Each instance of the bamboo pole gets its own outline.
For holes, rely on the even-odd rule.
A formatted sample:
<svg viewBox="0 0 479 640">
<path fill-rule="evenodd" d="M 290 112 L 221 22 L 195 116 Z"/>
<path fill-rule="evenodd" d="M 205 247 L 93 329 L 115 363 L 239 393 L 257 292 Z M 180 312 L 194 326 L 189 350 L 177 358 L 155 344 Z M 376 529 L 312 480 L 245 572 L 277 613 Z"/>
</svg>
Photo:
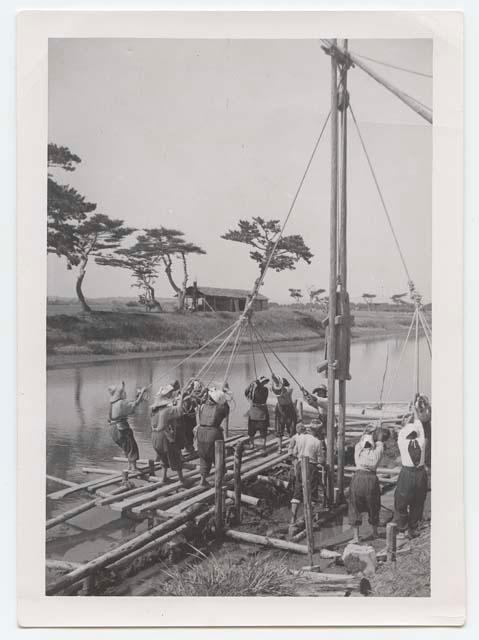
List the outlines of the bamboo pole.
<svg viewBox="0 0 479 640">
<path fill-rule="evenodd" d="M 266 482 L 275 486 L 279 488 L 286 488 L 290 485 L 287 481 L 272 477 L 263 475 L 258 475 L 257 478 L 258 480 Z"/>
<path fill-rule="evenodd" d="M 420 360 L 419 359 L 419 310 L 416 306 L 415 325 L 415 392 L 419 393 L 420 382 L 419 375 Z"/>
<path fill-rule="evenodd" d="M 309 457 L 305 456 L 301 456 L 301 470 L 303 494 L 303 507 L 307 542 L 310 564 L 313 565 L 314 545 L 314 539 L 313 524 L 311 500 L 310 473 Z"/>
<path fill-rule="evenodd" d="M 215 519 L 215 533 L 217 541 L 222 540 L 224 525 L 223 500 L 222 489 L 223 489 L 224 465 L 224 454 L 225 452 L 223 440 L 217 440 L 215 443 Z"/>
<path fill-rule="evenodd" d="M 327 461 L 329 481 L 327 485 L 328 500 L 332 503 L 333 495 L 334 436 L 335 402 L 335 369 L 336 347 L 336 327 L 335 322 L 336 312 L 337 278 L 337 228 L 338 206 L 337 198 L 338 192 L 338 119 L 337 70 L 337 62 L 335 56 L 331 56 L 331 182 L 330 205 L 330 256 L 329 297 L 329 315 L 327 352 L 328 362 L 328 398 L 327 421 Z M 336 39 L 333 39 L 333 45 L 337 44 Z"/>
<path fill-rule="evenodd" d="M 235 510 L 235 517 L 236 523 L 241 523 L 241 473 L 242 457 L 243 449 L 242 445 L 238 445 L 235 447 L 234 462 L 234 488 Z"/>
<path fill-rule="evenodd" d="M 281 549 L 291 551 L 302 554 L 308 555 L 308 546 L 296 544 L 285 540 L 272 538 L 264 536 L 231 529 L 227 529 L 224 533 L 225 537 L 242 542 L 248 542 L 268 547 Z"/>
<path fill-rule="evenodd" d="M 51 585 L 47 586 L 46 595 L 54 595 L 68 587 L 72 584 L 89 575 L 133 551 L 143 546 L 148 542 L 173 529 L 193 518 L 201 509 L 201 505 L 196 505 L 186 512 L 158 525 L 150 530 L 143 533 L 138 536 L 114 549 L 107 552 L 77 568 Z"/>
</svg>

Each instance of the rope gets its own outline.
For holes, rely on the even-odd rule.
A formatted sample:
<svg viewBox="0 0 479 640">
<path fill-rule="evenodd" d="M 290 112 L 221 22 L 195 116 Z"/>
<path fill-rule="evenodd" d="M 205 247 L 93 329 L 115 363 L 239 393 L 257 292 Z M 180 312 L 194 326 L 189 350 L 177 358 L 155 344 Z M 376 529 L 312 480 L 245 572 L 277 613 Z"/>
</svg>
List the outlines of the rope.
<svg viewBox="0 0 479 640">
<path fill-rule="evenodd" d="M 212 382 L 219 372 L 226 359 L 228 355 L 227 347 L 230 339 L 232 338 L 232 334 L 229 334 L 227 342 L 223 343 L 221 350 L 217 353 L 214 359 L 210 358 L 210 362 L 202 374 L 204 378 L 212 372 L 212 374 L 206 386 L 210 386 Z M 220 355 L 222 356 L 220 360 Z"/>
<path fill-rule="evenodd" d="M 408 283 L 411 283 L 412 281 L 399 241 L 396 234 L 380 187 L 369 155 L 357 121 L 350 103 L 349 107 L 354 124 L 362 147 L 365 155 L 380 199 L 391 231 L 398 251 L 407 277 Z"/>
<path fill-rule="evenodd" d="M 383 66 L 402 71 L 416 75 L 428 78 L 433 78 L 432 74 L 425 73 L 395 65 L 388 63 L 360 54 L 356 52 L 352 52 L 356 56 L 363 59 L 370 61 Z"/>
<path fill-rule="evenodd" d="M 258 335 L 255 330 L 254 326 L 252 325 L 251 325 L 254 332 L 256 336 L 256 340 L 259 346 L 264 358 L 268 368 L 273 377 L 274 373 L 269 361 L 264 350 L 261 342 Z"/>
<path fill-rule="evenodd" d="M 250 339 L 250 343 L 252 355 L 254 369 L 255 375 L 255 379 L 257 379 L 257 371 L 255 357 L 253 339 L 252 328 L 250 323 L 249 325 Z"/>
<path fill-rule="evenodd" d="M 235 356 L 237 352 L 239 342 L 244 332 L 245 326 L 244 324 L 241 324 L 238 333 L 237 333 L 233 347 L 228 363 L 225 373 L 223 383 L 225 384 L 227 381 L 231 367 L 233 363 Z"/>
<path fill-rule="evenodd" d="M 232 328 L 237 324 L 237 320 L 236 322 L 226 328 L 203 345 L 191 353 L 176 364 L 158 377 L 157 380 L 158 382 L 168 376 L 183 364 L 206 348 Z M 152 387 L 154 383 L 152 382 L 144 389 L 148 389 Z"/>
<path fill-rule="evenodd" d="M 431 357 L 432 355 L 432 345 L 424 323 L 424 319 L 423 315 L 421 311 L 419 311 L 419 319 L 420 321 L 425 334 L 426 339 L 428 346 Z"/>
<path fill-rule="evenodd" d="M 271 346 L 266 343 L 257 329 L 255 327 L 255 331 L 259 337 L 264 343 L 273 356 L 274 356 L 285 370 L 296 383 L 300 389 L 303 389 L 304 387 L 298 380 L 272 348 Z"/>
<path fill-rule="evenodd" d="M 208 360 L 199 371 L 196 377 L 199 380 L 205 371 L 207 369 L 211 368 L 211 363 L 215 360 L 226 344 L 238 329 L 240 325 L 240 319 L 235 322 L 232 330 L 215 351 Z"/>
<path fill-rule="evenodd" d="M 385 368 L 383 376 L 381 389 L 380 394 L 379 404 L 382 406 L 382 401 L 384 389 L 385 381 L 387 373 L 388 368 L 389 356 L 389 344 L 387 344 L 387 352 L 386 359 Z"/>
<path fill-rule="evenodd" d="M 414 325 L 415 320 L 416 312 L 415 312 L 412 317 L 411 323 L 405 340 L 403 346 L 394 375 L 388 389 L 388 393 L 386 395 L 386 402 L 390 398 L 392 390 L 396 382 L 402 360 L 412 329 Z"/>
</svg>

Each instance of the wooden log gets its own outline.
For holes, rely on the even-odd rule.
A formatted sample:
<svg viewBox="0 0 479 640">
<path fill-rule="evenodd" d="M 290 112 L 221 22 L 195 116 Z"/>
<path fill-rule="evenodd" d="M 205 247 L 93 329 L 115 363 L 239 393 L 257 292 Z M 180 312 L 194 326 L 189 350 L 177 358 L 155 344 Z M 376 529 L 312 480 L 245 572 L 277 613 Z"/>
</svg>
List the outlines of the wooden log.
<svg viewBox="0 0 479 640">
<path fill-rule="evenodd" d="M 46 559 L 46 566 L 48 569 L 64 571 L 71 571 L 78 568 L 82 566 L 82 564 L 77 562 L 68 561 L 51 559 Z"/>
<path fill-rule="evenodd" d="M 50 475 L 46 475 L 47 480 L 49 480 L 70 488 L 78 486 L 78 483 L 66 480 Z M 49 494 L 51 495 L 47 495 L 47 497 L 49 497 L 53 494 Z"/>
<path fill-rule="evenodd" d="M 242 445 L 235 446 L 234 463 L 234 488 L 235 510 L 235 517 L 236 523 L 241 523 L 241 470 L 243 449 Z"/>
<path fill-rule="evenodd" d="M 224 456 L 225 450 L 224 445 L 224 441 L 218 439 L 215 443 L 215 522 L 215 534 L 218 541 L 222 539 L 224 526 L 223 501 L 222 493 L 224 472 Z"/>
<path fill-rule="evenodd" d="M 129 494 L 133 492 L 137 493 L 146 489 L 150 489 L 150 486 L 139 488 L 136 488 L 129 491 L 124 489 L 126 485 L 117 489 L 113 495 L 106 495 L 106 497 L 100 500 L 92 500 L 84 503 L 62 513 L 46 521 L 46 529 L 52 528 L 52 527 L 71 519 L 95 507 L 105 506 L 117 501 L 120 493 Z M 152 490 L 154 487 L 151 486 Z"/>
<path fill-rule="evenodd" d="M 257 475 L 257 480 L 261 481 L 266 482 L 280 488 L 288 488 L 289 484 L 287 481 L 272 477 L 263 475 Z"/>
<path fill-rule="evenodd" d="M 118 471 L 100 467 L 83 467 L 81 472 L 85 473 L 89 474 L 89 473 L 101 475 L 115 475 L 119 472 Z"/>
<path fill-rule="evenodd" d="M 303 506 L 305 525 L 307 544 L 310 562 L 311 566 L 313 564 L 314 546 L 314 540 L 313 523 L 311 501 L 310 470 L 309 457 L 305 456 L 302 456 L 300 461 L 302 478 L 303 500 Z"/>
<path fill-rule="evenodd" d="M 85 489 L 89 491 L 95 491 L 96 489 L 111 485 L 122 481 L 122 473 L 114 475 L 107 479 L 93 480 L 81 484 L 77 484 L 74 486 L 68 487 L 64 489 L 48 495 L 47 497 L 55 500 L 63 498 L 69 495 Z M 145 471 L 140 470 L 129 473 L 130 479 L 144 475 Z M 159 468 L 160 464 L 155 466 Z"/>
<path fill-rule="evenodd" d="M 174 529 L 192 519 L 201 509 L 201 505 L 196 505 L 186 512 L 158 525 L 110 551 L 109 551 L 86 563 L 68 574 L 46 588 L 46 595 L 54 595 L 81 579 L 108 565 L 145 545 L 145 544 Z"/>
<path fill-rule="evenodd" d="M 388 562 L 394 565 L 396 564 L 397 538 L 397 524 L 393 522 L 389 522 L 386 526 L 386 538 L 387 558 Z"/>
<path fill-rule="evenodd" d="M 274 466 L 289 457 L 287 453 L 280 456 L 276 454 L 268 459 L 263 459 L 263 463 L 256 466 L 257 463 L 247 471 L 242 473 L 242 481 L 256 476 L 259 472 L 264 471 Z M 213 498 L 214 494 L 214 488 L 208 490 L 197 496 L 185 501 L 170 510 L 175 513 L 177 513 L 197 502 L 204 502 Z M 226 480 L 231 479 L 231 475 L 227 473 Z"/>
<path fill-rule="evenodd" d="M 300 570 L 294 570 L 292 574 L 302 577 L 308 578 L 308 580 L 319 583 L 334 584 L 343 584 L 353 586 L 359 586 L 361 578 L 350 574 L 342 573 L 327 573 L 308 571 L 302 569 Z"/>
<path fill-rule="evenodd" d="M 227 529 L 224 533 L 225 537 L 234 540 L 256 544 L 272 548 L 276 548 L 291 551 L 302 554 L 308 555 L 308 546 L 296 544 L 285 540 L 272 538 L 264 536 L 231 529 Z"/>
<path fill-rule="evenodd" d="M 182 488 L 182 484 L 179 480 L 169 484 L 163 485 L 160 484 L 159 488 L 155 488 L 155 492 L 150 495 L 112 504 L 111 508 L 116 511 L 120 511 L 121 512 L 127 509 L 131 509 L 137 513 L 141 513 L 142 509 L 137 510 L 134 508 L 141 504 L 146 500 L 150 501 L 154 498 L 160 497 Z M 249 462 L 258 458 L 262 457 L 262 451 L 256 451 L 244 457 L 245 461 Z M 193 479 L 198 479 L 200 476 L 199 471 L 192 471 L 183 473 L 184 478 Z M 233 460 L 230 459 L 226 464 L 226 468 L 231 468 L 233 464 Z M 193 487 L 193 491 L 189 495 L 197 494 L 199 490 Z M 267 450 L 271 449 L 272 445 L 270 444 L 267 448 Z M 181 492 L 182 496 L 185 497 L 185 492 Z M 145 510 L 147 510 L 149 506 L 145 506 Z M 179 499 L 183 499 L 181 496 Z"/>
<path fill-rule="evenodd" d="M 154 540 L 148 543 L 136 550 L 128 554 L 122 558 L 114 562 L 106 567 L 108 570 L 117 571 L 131 564 L 132 562 L 146 553 L 157 550 L 160 547 L 189 528 L 190 523 L 185 523 Z"/>
</svg>

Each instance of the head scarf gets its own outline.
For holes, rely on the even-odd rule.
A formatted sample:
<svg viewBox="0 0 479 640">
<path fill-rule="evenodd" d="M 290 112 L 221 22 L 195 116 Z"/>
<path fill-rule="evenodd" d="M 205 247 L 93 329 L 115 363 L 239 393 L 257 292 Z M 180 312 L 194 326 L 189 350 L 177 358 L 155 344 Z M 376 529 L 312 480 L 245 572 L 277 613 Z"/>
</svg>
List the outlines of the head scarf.
<svg viewBox="0 0 479 640">
<path fill-rule="evenodd" d="M 110 395 L 110 403 L 115 402 L 125 397 L 125 383 L 123 382 L 116 385 L 109 386 L 108 391 Z"/>
</svg>

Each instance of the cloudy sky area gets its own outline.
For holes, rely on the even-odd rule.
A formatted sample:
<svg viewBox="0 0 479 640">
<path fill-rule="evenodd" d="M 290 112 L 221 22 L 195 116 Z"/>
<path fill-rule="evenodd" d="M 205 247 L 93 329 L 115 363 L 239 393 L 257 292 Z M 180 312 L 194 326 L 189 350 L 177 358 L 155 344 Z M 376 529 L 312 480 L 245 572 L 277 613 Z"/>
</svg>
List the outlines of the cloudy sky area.
<svg viewBox="0 0 479 640">
<path fill-rule="evenodd" d="M 330 107 L 330 61 L 316 40 L 167 40 L 139 39 L 56 39 L 49 42 L 49 141 L 70 147 L 83 161 L 74 173 L 56 173 L 56 178 L 75 187 L 102 212 L 137 228 L 165 225 L 183 230 L 188 239 L 202 246 L 208 254 L 191 259 L 190 274 L 202 285 L 249 288 L 259 273 L 245 246 L 219 238 L 241 218 L 256 216 L 284 219 L 315 140 Z M 431 296 L 431 207 L 432 127 L 359 69 L 351 69 L 348 79 L 351 102 L 364 136 L 412 276 L 427 300 Z M 366 291 L 385 297 L 407 290 L 406 278 L 367 165 L 351 122 L 349 130 L 349 290 L 353 299 Z M 329 263 L 329 226 L 330 136 L 326 131 L 286 231 L 302 234 L 315 256 L 310 266 L 300 263 L 295 271 L 268 274 L 262 292 L 277 302 L 289 301 L 288 287 L 307 288 L 312 285 L 327 288 Z M 421 40 L 350 40 L 351 51 L 425 73 L 432 73 L 432 41 Z M 83 288 L 87 297 L 136 295 L 127 271 L 90 264 Z M 432 80 L 370 63 L 378 72 L 426 105 L 432 106 Z M 73 297 L 75 274 L 66 270 L 64 260 L 48 256 L 48 294 Z M 162 276 L 157 283 L 157 296 L 171 297 L 170 287 Z"/>
</svg>

